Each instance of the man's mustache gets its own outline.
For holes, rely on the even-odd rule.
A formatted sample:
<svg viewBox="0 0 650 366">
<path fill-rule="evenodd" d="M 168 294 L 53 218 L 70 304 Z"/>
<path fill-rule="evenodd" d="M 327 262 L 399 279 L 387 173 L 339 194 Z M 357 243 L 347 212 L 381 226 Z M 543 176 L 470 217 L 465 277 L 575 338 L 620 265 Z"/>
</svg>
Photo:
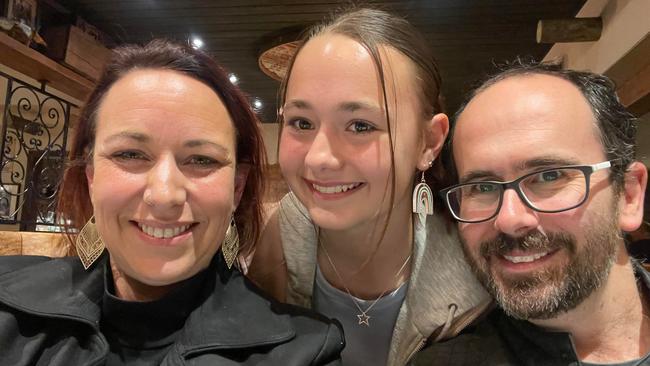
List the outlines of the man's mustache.
<svg viewBox="0 0 650 366">
<path fill-rule="evenodd" d="M 516 249 L 523 250 L 538 250 L 553 251 L 557 249 L 566 248 L 572 253 L 575 252 L 576 239 L 573 235 L 566 233 L 549 233 L 545 234 L 536 229 L 523 236 L 515 238 L 502 233 L 492 240 L 482 242 L 480 246 L 480 253 L 482 257 L 487 258 L 491 256 L 506 254 Z"/>
</svg>

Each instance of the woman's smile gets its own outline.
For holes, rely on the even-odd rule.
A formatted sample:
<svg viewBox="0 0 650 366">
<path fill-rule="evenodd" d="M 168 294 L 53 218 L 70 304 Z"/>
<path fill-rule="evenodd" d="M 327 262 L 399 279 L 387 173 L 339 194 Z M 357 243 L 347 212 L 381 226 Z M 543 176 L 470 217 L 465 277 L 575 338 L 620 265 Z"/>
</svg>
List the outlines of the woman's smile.
<svg viewBox="0 0 650 366">
<path fill-rule="evenodd" d="M 137 221 L 136 220 L 136 224 L 140 230 L 149 236 L 160 239 L 161 238 L 167 239 L 177 237 L 190 231 L 190 229 L 197 223 L 183 224 L 153 224 L 151 223 L 147 224 Z"/>
</svg>

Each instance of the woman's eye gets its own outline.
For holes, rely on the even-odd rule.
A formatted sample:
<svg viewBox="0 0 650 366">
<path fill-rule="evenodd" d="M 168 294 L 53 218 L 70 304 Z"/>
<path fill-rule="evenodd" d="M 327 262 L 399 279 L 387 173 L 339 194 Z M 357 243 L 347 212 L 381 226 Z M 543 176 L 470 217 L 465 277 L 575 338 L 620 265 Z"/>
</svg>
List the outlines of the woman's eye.
<svg viewBox="0 0 650 366">
<path fill-rule="evenodd" d="M 116 159 L 124 161 L 135 160 L 141 160 L 146 159 L 146 156 L 140 152 L 136 151 L 126 150 L 128 151 L 120 151 L 112 154 L 111 157 L 115 158 Z"/>
<path fill-rule="evenodd" d="M 296 118 L 297 119 L 289 120 L 287 124 L 292 127 L 298 130 L 310 130 L 314 129 L 313 124 L 307 120 L 306 119 Z"/>
<path fill-rule="evenodd" d="M 188 164 L 190 164 L 195 165 L 201 167 L 210 167 L 215 165 L 218 164 L 217 160 L 208 157 L 202 156 L 193 156 L 188 160 Z"/>
<path fill-rule="evenodd" d="M 353 121 L 348 128 L 351 132 L 358 133 L 366 133 L 371 132 L 376 130 L 376 128 L 371 124 L 367 122 L 363 121 Z"/>
</svg>

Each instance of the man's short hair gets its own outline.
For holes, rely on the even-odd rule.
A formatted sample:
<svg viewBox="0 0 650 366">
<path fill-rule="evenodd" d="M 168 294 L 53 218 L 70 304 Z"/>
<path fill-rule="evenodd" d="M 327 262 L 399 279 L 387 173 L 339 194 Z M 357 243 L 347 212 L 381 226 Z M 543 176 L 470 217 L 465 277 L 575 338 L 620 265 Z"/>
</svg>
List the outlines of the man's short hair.
<svg viewBox="0 0 650 366">
<path fill-rule="evenodd" d="M 443 160 L 450 178 L 447 183 L 454 184 L 458 182 L 458 178 L 455 163 L 453 157 L 452 142 L 456 123 L 469 102 L 481 92 L 500 81 L 513 77 L 536 75 L 548 75 L 557 77 L 570 82 L 579 89 L 589 105 L 594 115 L 599 136 L 608 160 L 618 160 L 611 169 L 611 179 L 617 192 L 622 189 L 625 171 L 628 165 L 636 159 L 636 129 L 637 118 L 622 105 L 616 93 L 615 83 L 605 76 L 589 72 L 562 69 L 560 62 L 538 62 L 519 58 L 501 67 L 499 71 L 482 82 L 471 92 L 454 116 L 448 139 L 443 150 Z M 569 125 L 566 131 L 570 131 Z"/>
</svg>

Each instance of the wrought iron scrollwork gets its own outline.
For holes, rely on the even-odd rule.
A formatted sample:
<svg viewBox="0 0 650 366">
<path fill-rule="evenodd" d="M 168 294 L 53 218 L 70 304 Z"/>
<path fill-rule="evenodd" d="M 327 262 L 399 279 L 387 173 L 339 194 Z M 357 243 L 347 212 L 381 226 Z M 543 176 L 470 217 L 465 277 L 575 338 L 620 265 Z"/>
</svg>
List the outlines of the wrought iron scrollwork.
<svg viewBox="0 0 650 366">
<path fill-rule="evenodd" d="M 0 81 L 5 77 L 7 85 L 2 124 L 2 141 L 0 163 L 0 223 L 20 224 L 20 230 L 48 230 L 60 226 L 55 220 L 54 212 L 59 185 L 63 172 L 68 128 L 72 103 L 30 85 L 4 73 L 0 73 Z"/>
</svg>

